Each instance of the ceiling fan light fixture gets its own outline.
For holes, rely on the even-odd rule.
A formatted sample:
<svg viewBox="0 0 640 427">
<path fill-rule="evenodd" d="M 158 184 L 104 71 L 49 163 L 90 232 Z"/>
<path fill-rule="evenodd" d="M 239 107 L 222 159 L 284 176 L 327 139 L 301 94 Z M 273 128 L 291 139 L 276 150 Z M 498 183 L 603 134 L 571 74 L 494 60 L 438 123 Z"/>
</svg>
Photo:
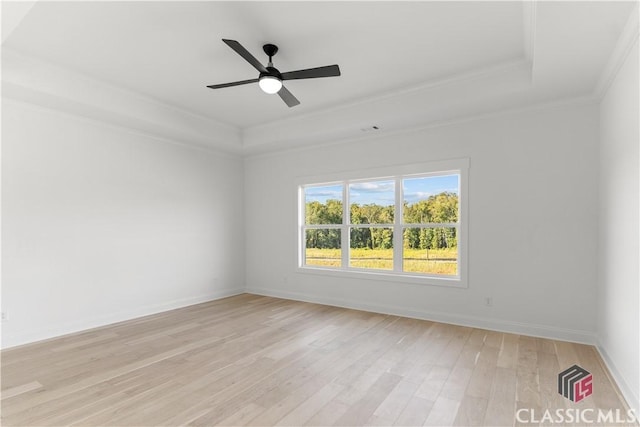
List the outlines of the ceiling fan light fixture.
<svg viewBox="0 0 640 427">
<path fill-rule="evenodd" d="M 280 91 L 283 85 L 281 80 L 276 77 L 272 76 L 262 76 L 259 80 L 259 85 L 262 90 L 268 94 L 274 94 Z"/>
</svg>

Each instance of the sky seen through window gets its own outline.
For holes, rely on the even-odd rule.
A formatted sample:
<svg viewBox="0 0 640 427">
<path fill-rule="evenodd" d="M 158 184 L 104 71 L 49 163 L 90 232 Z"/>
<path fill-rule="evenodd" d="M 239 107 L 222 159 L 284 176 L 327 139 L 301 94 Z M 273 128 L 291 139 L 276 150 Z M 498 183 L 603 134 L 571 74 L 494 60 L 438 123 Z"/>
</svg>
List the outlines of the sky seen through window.
<svg viewBox="0 0 640 427">
<path fill-rule="evenodd" d="M 410 204 L 444 192 L 459 194 L 459 177 L 456 173 L 452 175 L 441 175 L 428 177 L 408 178 L 403 179 L 403 196 L 405 201 Z M 392 206 L 395 200 L 394 191 L 394 180 L 381 180 L 353 183 L 349 184 L 351 203 L 356 203 L 361 205 L 370 204 L 375 204 L 383 206 Z M 314 186 L 305 188 L 305 203 L 316 201 L 325 204 L 328 199 L 342 200 L 342 185 L 330 185 L 328 186 Z"/>
</svg>

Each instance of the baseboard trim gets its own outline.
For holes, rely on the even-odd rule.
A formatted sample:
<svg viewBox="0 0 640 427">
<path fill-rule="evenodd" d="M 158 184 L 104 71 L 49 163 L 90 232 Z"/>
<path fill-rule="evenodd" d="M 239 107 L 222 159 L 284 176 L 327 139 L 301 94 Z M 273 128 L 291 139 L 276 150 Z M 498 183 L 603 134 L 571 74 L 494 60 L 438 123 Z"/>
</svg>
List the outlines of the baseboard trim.
<svg viewBox="0 0 640 427">
<path fill-rule="evenodd" d="M 591 345 L 596 345 L 596 334 L 586 331 L 550 327 L 545 325 L 530 324 L 518 322 L 506 321 L 499 319 L 486 318 L 433 311 L 424 311 L 401 307 L 388 305 L 365 303 L 329 297 L 262 288 L 251 287 L 244 289 L 246 293 L 327 305 L 346 308 L 419 319 L 490 330 L 572 342 Z"/>
<path fill-rule="evenodd" d="M 132 310 L 124 311 L 104 316 L 98 316 L 91 319 L 86 319 L 81 322 L 71 322 L 44 329 L 34 330 L 21 332 L 17 334 L 8 334 L 2 333 L 2 350 L 5 350 L 31 344 L 106 326 L 121 322 L 135 319 L 176 309 L 211 301 L 229 297 L 245 293 L 244 288 L 234 288 L 232 289 L 225 289 L 204 295 L 184 298 L 167 302 L 145 306 Z"/>
<path fill-rule="evenodd" d="M 636 414 L 640 414 L 640 396 L 636 395 L 616 366 L 616 365 L 606 351 L 600 342 L 595 346 L 600 358 L 603 362 L 606 369 L 611 377 L 612 382 L 616 384 L 619 390 L 621 397 L 627 404 Z"/>
</svg>

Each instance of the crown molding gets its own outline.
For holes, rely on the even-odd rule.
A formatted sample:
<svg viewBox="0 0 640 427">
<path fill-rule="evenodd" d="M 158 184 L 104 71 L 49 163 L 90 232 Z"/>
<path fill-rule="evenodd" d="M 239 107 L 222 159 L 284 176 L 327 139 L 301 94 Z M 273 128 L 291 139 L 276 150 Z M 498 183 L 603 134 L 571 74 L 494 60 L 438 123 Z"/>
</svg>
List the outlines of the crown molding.
<svg viewBox="0 0 640 427">
<path fill-rule="evenodd" d="M 354 117 L 348 129 L 341 129 L 335 120 L 327 119 L 341 113 L 343 118 L 355 111 L 361 112 L 371 108 L 378 110 L 383 106 L 411 99 L 427 99 L 435 93 L 456 90 L 460 88 L 483 88 L 490 82 L 497 82 L 508 85 L 516 78 L 518 87 L 525 81 L 529 84 L 531 77 L 531 69 L 525 60 L 520 59 L 477 71 L 459 74 L 435 81 L 399 89 L 374 96 L 366 97 L 328 109 L 324 109 L 242 129 L 243 148 L 245 153 L 258 150 L 262 147 L 270 146 L 275 139 L 284 140 L 292 138 L 292 133 L 313 132 L 315 126 L 325 123 L 332 123 L 332 128 L 315 129 L 326 131 L 322 137 L 318 132 L 318 137 L 322 139 L 341 139 L 345 137 L 345 133 L 355 129 L 359 131 L 360 126 L 363 119 Z M 307 139 L 311 136 L 296 135 L 297 138 Z M 384 112 L 383 116 L 388 119 L 388 115 Z"/>
<path fill-rule="evenodd" d="M 523 65 L 527 65 L 525 60 L 519 59 L 477 70 L 461 73 L 454 74 L 448 77 L 430 81 L 416 85 L 408 86 L 403 87 L 372 96 L 367 96 L 343 103 L 337 106 L 313 111 L 308 113 L 298 115 L 279 120 L 276 120 L 247 127 L 242 129 L 243 135 L 252 131 L 270 127 L 283 126 L 302 119 L 316 118 L 330 112 L 334 112 L 361 106 L 394 98 L 403 95 L 408 95 L 420 92 L 439 89 L 448 86 L 453 86 L 476 80 L 480 80 L 495 75 L 510 72 L 517 69 L 522 69 Z"/>
<path fill-rule="evenodd" d="M 164 103 L 154 98 L 122 88 L 50 62 L 24 54 L 13 49 L 2 48 L 2 77 L 3 89 L 2 96 L 83 117 L 130 129 L 161 139 L 171 139 L 177 142 L 216 149 L 230 153 L 241 154 L 242 148 L 240 132 L 238 128 L 172 105 Z"/>
<path fill-rule="evenodd" d="M 376 140 L 428 131 L 434 129 L 462 125 L 478 121 L 494 119 L 512 115 L 531 113 L 562 108 L 577 108 L 587 106 L 596 106 L 600 100 L 591 95 L 576 97 L 559 99 L 552 101 L 548 101 L 502 109 L 483 113 L 467 115 L 441 120 L 420 123 L 409 127 L 355 136 L 349 136 L 334 140 L 301 146 L 270 147 L 266 150 L 256 150 L 244 153 L 244 158 L 259 158 L 282 155 L 284 153 L 303 153 L 320 148 L 336 147 L 347 144 Z"/>
<path fill-rule="evenodd" d="M 635 1 L 635 6 L 626 23 L 618 39 L 610 57 L 594 89 L 594 96 L 600 99 L 605 95 L 620 69 L 634 48 L 638 49 L 638 43 L 640 36 L 639 13 L 640 15 L 639 3 Z"/>
<path fill-rule="evenodd" d="M 105 121 L 103 117 L 97 118 L 87 113 L 86 106 L 79 106 L 82 111 L 72 112 L 68 109 L 66 110 L 60 109 L 57 100 L 53 106 L 46 106 L 42 99 L 38 102 L 33 102 L 23 97 L 28 92 L 20 88 L 16 89 L 13 84 L 4 82 L 2 101 L 3 107 L 12 105 L 19 106 L 23 106 L 32 110 L 42 112 L 56 116 L 69 118 L 68 119 L 101 127 L 119 132 L 137 136 L 161 143 L 183 147 L 189 150 L 194 150 L 226 157 L 232 159 L 242 158 L 242 152 L 220 149 L 216 147 L 202 145 L 191 141 L 183 141 L 177 138 L 173 138 L 169 135 L 164 135 L 158 132 L 151 132 L 133 125 L 126 125 L 112 121 Z M 6 92 L 8 96 L 4 96 Z"/>
<path fill-rule="evenodd" d="M 394 102 L 410 96 L 418 97 L 429 91 L 445 90 L 465 84 L 473 85 L 486 79 L 500 79 L 515 74 L 530 78 L 530 69 L 524 60 L 512 61 L 478 71 L 464 73 L 410 87 L 406 87 L 371 97 L 367 97 L 329 109 L 325 109 L 241 130 L 237 128 L 160 101 L 154 98 L 122 88 L 50 62 L 24 54 L 13 49 L 3 48 L 2 80 L 4 88 L 2 97 L 27 103 L 123 128 L 161 140 L 174 142 L 240 155 L 263 150 L 279 149 L 268 143 L 251 144 L 251 135 L 277 135 L 279 129 L 302 124 L 305 131 L 314 132 L 304 123 L 320 120 L 325 121 L 327 115 L 360 108 L 378 102 Z M 326 134 L 311 135 L 317 140 L 313 145 L 358 137 L 339 127 Z"/>
</svg>

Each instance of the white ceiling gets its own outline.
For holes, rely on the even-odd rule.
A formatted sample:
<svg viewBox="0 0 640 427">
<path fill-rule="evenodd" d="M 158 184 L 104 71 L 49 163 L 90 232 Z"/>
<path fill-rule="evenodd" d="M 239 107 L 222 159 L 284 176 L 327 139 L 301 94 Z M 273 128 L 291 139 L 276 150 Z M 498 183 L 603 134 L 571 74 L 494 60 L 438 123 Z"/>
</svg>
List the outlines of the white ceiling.
<svg viewBox="0 0 640 427">
<path fill-rule="evenodd" d="M 39 61 L 38 67 L 57 67 L 169 106 L 186 114 L 237 131 L 240 149 L 248 150 L 254 147 L 291 145 L 297 141 L 318 142 L 354 135 L 373 123 L 385 129 L 400 128 L 474 114 L 592 94 L 637 2 L 509 2 L 278 2 L 37 2 L 31 8 L 19 3 L 3 2 L 3 50 Z M 342 77 L 286 82 L 286 86 L 300 99 L 302 105 L 289 109 L 277 96 L 264 95 L 255 84 L 212 91 L 206 85 L 258 77 L 254 69 L 220 40 L 224 38 L 236 39 L 259 59 L 267 62 L 261 46 L 269 41 L 280 46 L 274 62 L 281 72 L 339 63 Z M 6 57 L 3 53 L 3 77 Z"/>
</svg>

